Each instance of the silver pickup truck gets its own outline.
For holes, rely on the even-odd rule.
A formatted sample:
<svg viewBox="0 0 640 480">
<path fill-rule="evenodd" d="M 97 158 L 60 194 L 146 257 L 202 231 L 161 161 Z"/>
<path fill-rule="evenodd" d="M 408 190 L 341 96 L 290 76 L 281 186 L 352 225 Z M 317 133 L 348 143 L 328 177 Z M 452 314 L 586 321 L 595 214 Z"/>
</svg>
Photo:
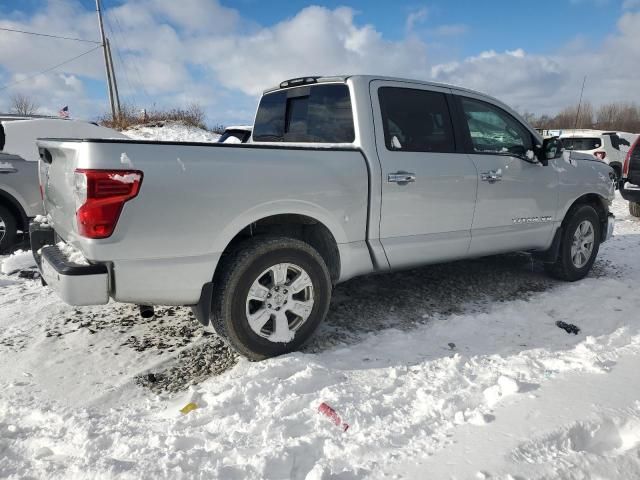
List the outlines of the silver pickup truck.
<svg viewBox="0 0 640 480">
<path fill-rule="evenodd" d="M 296 350 L 309 338 L 327 313 L 333 286 L 354 276 L 514 251 L 534 251 L 552 275 L 571 282 L 587 275 L 603 242 L 612 235 L 613 221 L 609 208 L 614 194 L 613 169 L 593 157 L 564 153 L 557 138 L 544 139 L 515 112 L 494 98 L 466 89 L 427 82 L 371 76 L 294 78 L 264 92 L 255 119 L 251 143 L 233 145 L 97 139 L 40 139 L 40 175 L 49 222 L 32 226 L 32 248 L 41 254 L 42 277 L 68 304 L 106 304 L 110 299 L 143 305 L 167 304 L 188 305 L 203 324 L 211 324 L 237 351 L 254 360 Z"/>
</svg>

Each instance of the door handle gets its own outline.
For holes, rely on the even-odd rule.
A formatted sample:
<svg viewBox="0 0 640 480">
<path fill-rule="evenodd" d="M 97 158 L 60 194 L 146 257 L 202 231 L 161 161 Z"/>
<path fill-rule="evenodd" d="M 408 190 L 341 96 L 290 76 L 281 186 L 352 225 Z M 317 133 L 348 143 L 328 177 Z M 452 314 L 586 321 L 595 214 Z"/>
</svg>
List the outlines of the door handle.
<svg viewBox="0 0 640 480">
<path fill-rule="evenodd" d="M 1 167 L 0 170 L 0 174 L 5 174 L 16 173 L 18 170 L 16 168 L 10 167 Z"/>
<path fill-rule="evenodd" d="M 502 180 L 502 173 L 499 171 L 492 170 L 490 171 L 481 173 L 480 175 L 482 181 L 485 181 L 491 184 Z"/>
<path fill-rule="evenodd" d="M 396 183 L 400 185 L 404 185 L 415 182 L 417 176 L 413 173 L 400 171 L 398 172 L 388 174 L 388 180 L 387 178 L 388 183 Z"/>
</svg>

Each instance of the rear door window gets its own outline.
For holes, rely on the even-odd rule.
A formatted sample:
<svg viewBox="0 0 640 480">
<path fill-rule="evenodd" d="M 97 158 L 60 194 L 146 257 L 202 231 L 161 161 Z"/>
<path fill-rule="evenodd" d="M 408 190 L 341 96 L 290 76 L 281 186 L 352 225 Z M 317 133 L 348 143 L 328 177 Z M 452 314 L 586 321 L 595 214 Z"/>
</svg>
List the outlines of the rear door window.
<svg viewBox="0 0 640 480">
<path fill-rule="evenodd" d="M 412 152 L 432 152 L 449 153 L 455 151 L 455 143 L 451 119 L 445 94 L 431 91 L 397 87 L 381 87 L 378 92 L 382 116 L 386 148 L 390 150 Z"/>
<path fill-rule="evenodd" d="M 352 109 L 348 85 L 340 84 L 327 84 L 292 88 L 263 95 L 256 117 L 253 136 L 254 141 L 261 142 L 345 143 L 353 142 L 355 138 Z"/>
<path fill-rule="evenodd" d="M 563 145 L 566 150 L 581 150 L 588 151 L 596 149 L 601 148 L 602 144 L 602 139 L 595 137 L 566 137 L 561 139 Z"/>
</svg>

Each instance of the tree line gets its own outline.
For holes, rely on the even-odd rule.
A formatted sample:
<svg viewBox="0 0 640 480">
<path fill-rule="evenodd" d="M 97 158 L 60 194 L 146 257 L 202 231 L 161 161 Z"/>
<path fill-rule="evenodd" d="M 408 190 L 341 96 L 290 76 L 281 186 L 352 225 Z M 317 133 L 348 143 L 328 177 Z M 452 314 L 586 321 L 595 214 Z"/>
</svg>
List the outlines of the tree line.
<svg viewBox="0 0 640 480">
<path fill-rule="evenodd" d="M 555 115 L 539 115 L 527 111 L 523 112 L 523 117 L 534 127 L 542 129 L 569 129 L 573 128 L 607 130 L 640 133 L 640 106 L 633 102 L 616 102 L 604 104 L 595 109 L 589 101 L 579 105 L 568 106 Z M 123 105 L 122 112 L 120 118 L 114 121 L 109 114 L 102 115 L 99 119 L 100 123 L 106 126 L 122 129 L 136 124 L 161 120 L 180 120 L 190 125 L 206 128 L 204 111 L 199 105 L 195 104 L 179 109 L 159 109 L 143 110 L 130 105 Z M 23 115 L 32 115 L 37 113 L 39 105 L 28 96 L 18 94 L 11 97 L 11 112 Z M 222 125 L 217 125 L 211 130 L 216 131 L 223 129 Z"/>
<path fill-rule="evenodd" d="M 589 102 L 584 102 L 578 109 L 578 105 L 568 106 L 555 115 L 539 115 L 529 112 L 523 112 L 524 118 L 534 127 L 542 129 L 569 129 L 573 128 L 607 130 L 640 133 L 640 106 L 632 102 L 616 102 L 604 104 L 596 108 Z"/>
</svg>

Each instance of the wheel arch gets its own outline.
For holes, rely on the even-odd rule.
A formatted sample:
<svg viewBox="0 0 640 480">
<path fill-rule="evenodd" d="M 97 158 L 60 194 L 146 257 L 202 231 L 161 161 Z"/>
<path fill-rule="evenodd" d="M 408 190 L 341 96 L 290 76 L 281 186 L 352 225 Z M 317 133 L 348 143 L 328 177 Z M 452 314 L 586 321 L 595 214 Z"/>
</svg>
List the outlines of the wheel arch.
<svg viewBox="0 0 640 480">
<path fill-rule="evenodd" d="M 241 244 L 249 239 L 267 235 L 278 235 L 287 236 L 301 240 L 315 248 L 325 261 L 329 270 L 332 282 L 336 283 L 340 277 L 341 263 L 338 243 L 332 231 L 322 222 L 311 216 L 294 213 L 269 215 L 255 220 L 241 228 L 226 245 L 214 273 L 214 284 L 217 275 L 220 271 L 225 260 L 232 256 Z"/>
<path fill-rule="evenodd" d="M 609 203 L 607 199 L 596 193 L 587 193 L 577 198 L 566 210 L 563 216 L 562 225 L 565 226 L 569 218 L 569 213 L 573 211 L 578 205 L 590 205 L 596 210 L 601 224 L 606 223 L 609 210 Z"/>
</svg>

